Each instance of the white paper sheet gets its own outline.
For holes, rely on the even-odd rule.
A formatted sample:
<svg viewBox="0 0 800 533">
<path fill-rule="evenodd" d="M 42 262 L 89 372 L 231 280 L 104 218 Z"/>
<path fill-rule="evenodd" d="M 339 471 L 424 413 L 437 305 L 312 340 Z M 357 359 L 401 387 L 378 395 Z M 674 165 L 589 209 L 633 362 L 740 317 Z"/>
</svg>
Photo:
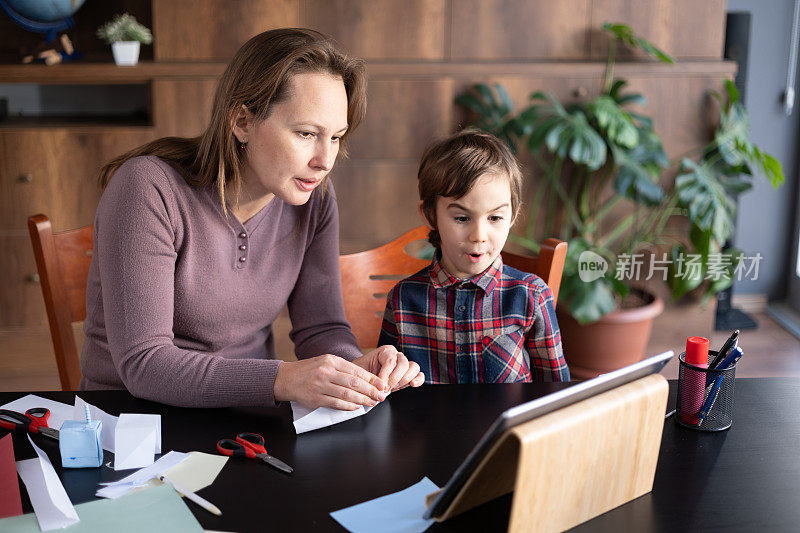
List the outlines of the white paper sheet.
<svg viewBox="0 0 800 533">
<path fill-rule="evenodd" d="M 115 447 L 114 470 L 120 470 L 145 467 L 153 464 L 156 445 L 156 441 L 160 419 L 160 415 L 149 415 L 122 413 L 116 425 L 115 432 Z"/>
<path fill-rule="evenodd" d="M 17 461 L 17 470 L 25 485 L 32 505 L 41 529 L 45 531 L 66 527 L 80 520 L 65 490 L 48 457 L 40 448 L 36 446 L 28 434 L 28 438 L 37 454 L 37 458 Z"/>
<path fill-rule="evenodd" d="M 97 407 L 86 403 L 81 397 L 75 396 L 73 411 L 70 418 L 77 420 L 85 420 L 85 405 L 89 405 L 90 412 L 92 419 L 101 420 L 103 425 L 102 434 L 102 444 L 104 449 L 115 454 L 115 429 L 118 419 L 118 417 L 109 414 Z"/>
<path fill-rule="evenodd" d="M 98 490 L 95 495 L 99 497 L 108 498 L 116 498 L 135 488 L 139 487 L 154 477 L 167 471 L 188 458 L 190 454 L 179 452 L 171 451 L 165 454 L 151 465 L 141 469 L 131 474 L 120 480 L 114 482 L 102 483 L 103 487 Z"/>
<path fill-rule="evenodd" d="M 374 407 L 369 407 L 361 406 L 357 409 L 353 411 L 345 411 L 322 407 L 312 410 L 296 402 L 291 402 L 291 406 L 293 413 L 294 426 L 297 434 L 304 433 L 332 425 L 361 416 L 369 412 Z"/>
<path fill-rule="evenodd" d="M 5 409 L 12 410 L 23 413 L 29 409 L 37 407 L 44 407 L 50 410 L 51 414 L 48 420 L 48 426 L 54 429 L 60 429 L 61 425 L 66 420 L 74 419 L 73 414 L 73 406 L 34 395 L 28 393 L 28 395 L 3 405 L 0 408 Z M 84 418 L 83 413 L 79 419 Z"/>
</svg>

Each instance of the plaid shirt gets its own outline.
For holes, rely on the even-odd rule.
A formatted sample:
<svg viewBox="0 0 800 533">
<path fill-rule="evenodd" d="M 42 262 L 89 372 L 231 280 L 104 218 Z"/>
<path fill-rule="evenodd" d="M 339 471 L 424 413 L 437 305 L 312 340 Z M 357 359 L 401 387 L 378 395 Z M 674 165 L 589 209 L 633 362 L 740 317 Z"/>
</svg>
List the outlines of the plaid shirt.
<svg viewBox="0 0 800 533">
<path fill-rule="evenodd" d="M 552 292 L 541 278 L 504 265 L 499 255 L 491 266 L 481 274 L 468 280 L 459 280 L 450 275 L 435 258 L 428 267 L 398 283 L 388 296 L 378 345 L 391 344 L 419 365 L 428 383 L 449 383 L 569 381 L 569 371 L 563 356 L 560 333 L 555 315 Z"/>
</svg>

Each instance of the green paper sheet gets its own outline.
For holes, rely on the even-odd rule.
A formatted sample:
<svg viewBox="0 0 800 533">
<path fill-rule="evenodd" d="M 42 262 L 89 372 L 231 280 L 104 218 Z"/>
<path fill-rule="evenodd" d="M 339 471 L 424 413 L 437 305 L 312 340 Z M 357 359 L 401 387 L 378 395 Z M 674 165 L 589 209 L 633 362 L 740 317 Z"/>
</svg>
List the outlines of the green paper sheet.
<svg viewBox="0 0 800 533">
<path fill-rule="evenodd" d="M 202 532 L 202 528 L 181 498 L 170 485 L 162 486 L 136 492 L 114 499 L 106 499 L 84 503 L 74 506 L 81 521 L 57 531 L 67 533 L 95 533 L 113 531 L 117 533 L 139 533 L 143 531 Z M 33 512 L 23 515 L 0 520 L 0 531 L 7 533 L 40 533 L 39 525 Z"/>
</svg>

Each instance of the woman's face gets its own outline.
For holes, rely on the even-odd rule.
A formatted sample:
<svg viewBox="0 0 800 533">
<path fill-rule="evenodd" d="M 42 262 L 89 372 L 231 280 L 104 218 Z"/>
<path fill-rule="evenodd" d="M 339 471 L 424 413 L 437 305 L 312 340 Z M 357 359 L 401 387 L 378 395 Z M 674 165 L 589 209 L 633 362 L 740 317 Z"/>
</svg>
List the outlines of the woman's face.
<svg viewBox="0 0 800 533">
<path fill-rule="evenodd" d="M 288 98 L 273 105 L 268 118 L 257 122 L 249 112 L 239 113 L 233 132 L 239 140 L 247 143 L 246 152 L 242 169 L 243 183 L 241 200 L 271 199 L 273 195 L 292 205 L 302 205 L 308 201 L 314 189 L 318 186 L 331 170 L 338 154 L 340 139 L 347 129 L 347 96 L 342 78 L 324 73 L 305 73 L 294 75 L 289 82 Z"/>
</svg>

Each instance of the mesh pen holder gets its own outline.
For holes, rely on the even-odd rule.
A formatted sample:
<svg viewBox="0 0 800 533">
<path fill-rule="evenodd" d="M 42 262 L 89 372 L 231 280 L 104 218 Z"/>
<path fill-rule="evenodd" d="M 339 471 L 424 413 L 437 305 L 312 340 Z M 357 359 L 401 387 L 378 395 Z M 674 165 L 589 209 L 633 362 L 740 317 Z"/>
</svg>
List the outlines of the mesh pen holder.
<svg viewBox="0 0 800 533">
<path fill-rule="evenodd" d="M 732 424 L 732 417 L 734 393 L 735 373 L 738 362 L 727 368 L 713 370 L 695 366 L 685 362 L 685 352 L 679 355 L 679 368 L 677 402 L 675 419 L 677 423 L 685 427 L 702 431 L 720 431 L 727 430 Z M 716 355 L 717 351 L 709 351 L 709 364 Z"/>
</svg>

